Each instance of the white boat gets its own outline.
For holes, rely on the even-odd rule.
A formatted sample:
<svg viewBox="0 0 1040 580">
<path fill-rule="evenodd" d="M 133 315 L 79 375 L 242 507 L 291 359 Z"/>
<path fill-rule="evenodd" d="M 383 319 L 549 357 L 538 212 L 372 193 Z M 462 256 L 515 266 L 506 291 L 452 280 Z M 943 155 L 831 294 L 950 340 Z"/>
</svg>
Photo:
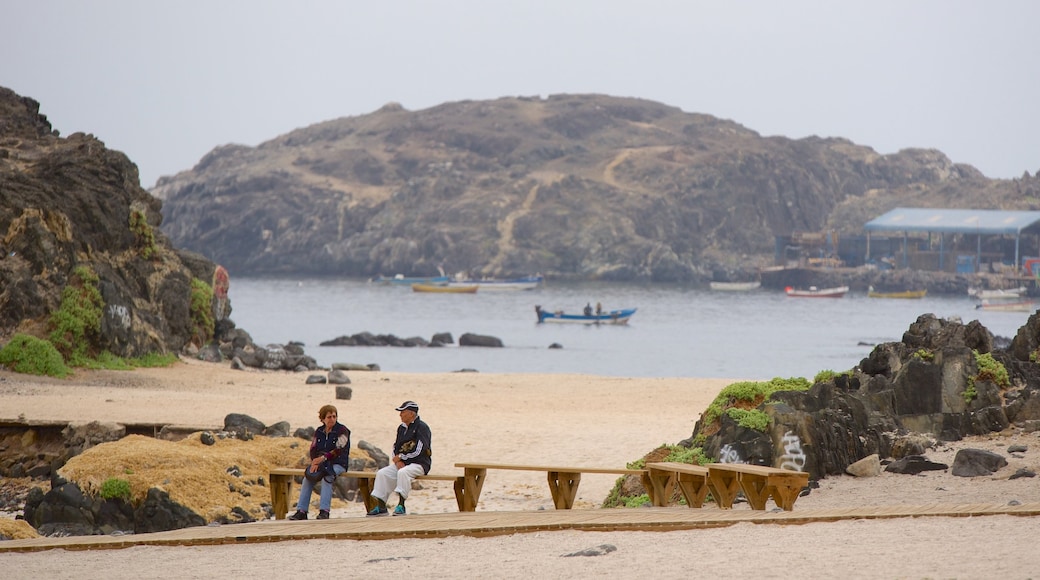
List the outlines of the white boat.
<svg viewBox="0 0 1040 580">
<path fill-rule="evenodd" d="M 1027 293 L 1027 288 L 1023 286 L 1018 288 L 1004 289 L 987 290 L 976 288 L 969 288 L 968 295 L 981 300 L 1008 300 L 1019 301 Z"/>
<path fill-rule="evenodd" d="M 448 283 L 448 286 L 477 286 L 481 292 L 504 290 L 512 291 L 519 290 L 532 290 L 541 286 L 544 280 L 543 276 L 539 275 L 510 279 L 462 279 L 458 278 Z"/>
<path fill-rule="evenodd" d="M 842 298 L 849 290 L 849 286 L 844 286 L 820 289 L 815 286 L 811 286 L 807 289 L 797 289 L 789 286 L 784 289 L 788 297 L 809 297 L 832 298 Z"/>
<path fill-rule="evenodd" d="M 1039 307 L 1038 303 L 1031 300 L 1021 300 L 1017 301 L 1001 300 L 984 300 L 975 306 L 978 309 L 989 311 L 1010 312 L 1033 312 Z"/>
<path fill-rule="evenodd" d="M 761 281 L 739 282 L 710 281 L 710 289 L 720 291 L 748 291 L 760 288 L 761 284 Z"/>
</svg>

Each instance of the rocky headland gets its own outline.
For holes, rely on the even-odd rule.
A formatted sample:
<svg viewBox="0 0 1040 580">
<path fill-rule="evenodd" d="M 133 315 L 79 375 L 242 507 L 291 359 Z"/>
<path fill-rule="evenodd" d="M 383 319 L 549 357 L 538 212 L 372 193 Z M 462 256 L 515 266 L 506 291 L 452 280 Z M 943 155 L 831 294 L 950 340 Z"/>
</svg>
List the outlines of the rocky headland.
<svg viewBox="0 0 1040 580">
<path fill-rule="evenodd" d="M 540 272 L 550 279 L 633 280 L 705 284 L 714 277 L 741 277 L 775 263 L 777 239 L 800 232 L 829 232 L 841 237 L 864 236 L 863 224 L 895 207 L 1038 209 L 1040 177 L 1026 173 L 1014 180 L 990 180 L 969 164 L 955 163 L 938 150 L 909 149 L 886 155 L 842 138 L 764 136 L 738 123 L 641 99 L 593 95 L 555 95 L 544 98 L 510 97 L 484 101 L 461 101 L 412 112 L 392 103 L 370 114 L 326 121 L 273 138 L 257 146 L 227 145 L 216 147 L 189 170 L 160 179 L 151 192 L 164 201 L 162 229 L 177 246 L 202 253 L 238 275 L 290 275 L 367 277 L 467 272 L 474 276 L 512 277 Z M 961 242 L 974 253 L 976 240 L 972 237 Z"/>
</svg>

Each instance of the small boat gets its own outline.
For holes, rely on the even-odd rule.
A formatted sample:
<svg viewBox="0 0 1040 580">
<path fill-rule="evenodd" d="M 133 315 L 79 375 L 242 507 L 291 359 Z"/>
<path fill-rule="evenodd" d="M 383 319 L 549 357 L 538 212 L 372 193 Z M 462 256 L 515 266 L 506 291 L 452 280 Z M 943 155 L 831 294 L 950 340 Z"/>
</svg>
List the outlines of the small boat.
<svg viewBox="0 0 1040 580">
<path fill-rule="evenodd" d="M 872 286 L 868 288 L 868 297 L 873 298 L 913 299 L 917 299 L 924 298 L 927 293 L 927 289 L 919 290 L 913 290 L 889 292 L 876 291 Z"/>
<path fill-rule="evenodd" d="M 438 293 L 461 293 L 472 294 L 478 292 L 478 286 L 474 285 L 470 285 L 466 286 L 462 285 L 449 285 L 427 284 L 416 283 L 411 285 L 413 292 Z"/>
<path fill-rule="evenodd" d="M 448 283 L 448 286 L 462 286 L 475 285 L 483 291 L 490 291 L 507 290 L 511 291 L 520 290 L 532 290 L 537 288 L 542 285 L 544 278 L 540 275 L 526 277 L 500 280 L 496 279 L 457 279 Z"/>
<path fill-rule="evenodd" d="M 736 282 L 710 281 L 710 290 L 725 291 L 748 291 L 760 288 L 762 282 L 758 281 Z"/>
<path fill-rule="evenodd" d="M 811 286 L 807 289 L 797 289 L 789 286 L 784 289 L 788 297 L 809 297 L 832 298 L 842 298 L 849 290 L 849 286 L 844 286 L 820 289 L 815 286 Z"/>
<path fill-rule="evenodd" d="M 614 310 L 588 314 L 565 314 L 562 310 L 554 311 L 547 311 L 538 306 L 534 306 L 539 323 L 553 322 L 558 323 L 574 323 L 590 325 L 625 325 L 636 312 L 637 308 Z"/>
<path fill-rule="evenodd" d="M 1033 312 L 1039 307 L 1038 303 L 1031 300 L 1014 301 L 1002 300 L 984 300 L 976 305 L 976 309 L 988 311 L 1011 312 Z"/>
<path fill-rule="evenodd" d="M 1023 286 L 1018 288 L 1004 289 L 986 290 L 975 288 L 969 288 L 968 295 L 981 300 L 1007 300 L 1018 301 L 1027 293 L 1027 288 Z"/>
<path fill-rule="evenodd" d="M 449 283 L 451 279 L 446 275 L 430 277 L 405 277 L 400 274 L 398 274 L 393 277 L 388 277 L 378 276 L 371 281 L 379 284 L 388 285 L 394 285 L 409 286 L 415 284 L 440 285 L 445 285 Z"/>
</svg>

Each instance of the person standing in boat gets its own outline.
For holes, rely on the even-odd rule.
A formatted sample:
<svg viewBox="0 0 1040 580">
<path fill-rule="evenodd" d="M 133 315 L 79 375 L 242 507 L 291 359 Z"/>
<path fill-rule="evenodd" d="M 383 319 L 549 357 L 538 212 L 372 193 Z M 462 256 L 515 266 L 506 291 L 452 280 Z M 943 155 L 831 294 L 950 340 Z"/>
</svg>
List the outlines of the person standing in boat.
<svg viewBox="0 0 1040 580">
<path fill-rule="evenodd" d="M 584 315 L 587 316 L 592 316 L 593 312 L 592 308 L 591 303 L 587 303 L 584 308 Z"/>
</svg>

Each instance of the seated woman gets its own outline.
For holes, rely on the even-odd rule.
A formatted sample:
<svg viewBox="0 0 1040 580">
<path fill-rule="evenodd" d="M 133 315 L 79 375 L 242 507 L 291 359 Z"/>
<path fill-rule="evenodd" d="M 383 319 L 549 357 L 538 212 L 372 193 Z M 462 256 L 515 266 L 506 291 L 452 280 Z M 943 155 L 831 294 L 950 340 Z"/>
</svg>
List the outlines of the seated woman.
<svg viewBox="0 0 1040 580">
<path fill-rule="evenodd" d="M 308 510 L 314 485 L 319 481 L 321 482 L 318 519 L 328 519 L 330 510 L 335 477 L 348 470 L 350 446 L 350 430 L 338 421 L 338 412 L 335 406 L 325 405 L 320 408 L 318 415 L 322 424 L 315 431 L 309 451 L 310 463 L 302 484 L 296 512 L 287 519 L 294 520 L 308 520 Z"/>
</svg>

